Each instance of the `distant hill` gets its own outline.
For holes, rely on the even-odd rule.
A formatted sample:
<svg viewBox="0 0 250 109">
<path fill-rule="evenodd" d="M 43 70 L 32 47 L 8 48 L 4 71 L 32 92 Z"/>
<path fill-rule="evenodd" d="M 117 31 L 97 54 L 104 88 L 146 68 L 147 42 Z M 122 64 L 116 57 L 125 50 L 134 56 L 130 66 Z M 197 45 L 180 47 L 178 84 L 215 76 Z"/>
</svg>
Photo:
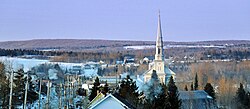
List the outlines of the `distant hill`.
<svg viewBox="0 0 250 109">
<path fill-rule="evenodd" d="M 152 41 L 131 41 L 113 40 L 108 40 L 82 39 L 34 39 L 36 40 L 17 41 L 10 41 L 0 42 L 0 48 L 9 49 L 27 49 L 46 50 L 54 49 L 57 50 L 77 50 L 92 49 L 110 47 L 120 47 L 132 45 L 146 45 L 155 43 Z"/>
<path fill-rule="evenodd" d="M 105 40 L 85 39 L 34 39 L 36 40 L 16 41 L 10 41 L 0 42 L 0 48 L 7 49 L 27 49 L 46 50 L 64 50 L 68 51 L 69 50 L 73 51 L 84 50 L 103 49 L 103 48 L 107 49 L 117 48 L 121 48 L 124 46 L 146 45 L 151 45 L 155 44 L 155 41 L 138 41 L 118 40 Z M 217 41 L 208 41 L 188 42 L 164 42 L 165 44 L 180 45 L 223 45 L 227 44 L 240 45 L 250 45 L 250 40 L 219 40 Z"/>
</svg>

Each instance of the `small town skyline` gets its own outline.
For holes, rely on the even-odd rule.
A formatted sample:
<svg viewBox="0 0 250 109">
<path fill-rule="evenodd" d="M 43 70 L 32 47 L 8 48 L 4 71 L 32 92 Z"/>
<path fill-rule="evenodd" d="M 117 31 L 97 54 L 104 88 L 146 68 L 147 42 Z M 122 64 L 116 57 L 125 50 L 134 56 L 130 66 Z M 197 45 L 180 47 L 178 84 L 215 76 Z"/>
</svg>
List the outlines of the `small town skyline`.
<svg viewBox="0 0 250 109">
<path fill-rule="evenodd" d="M 246 5 L 250 2 L 246 0 L 234 1 L 222 0 L 218 1 L 214 0 L 199 1 L 195 0 L 187 1 L 166 1 L 162 0 L 152 1 L 148 0 L 144 1 L 113 1 L 111 0 L 103 2 L 94 0 L 90 1 L 83 1 L 79 0 L 73 1 L 60 0 L 60 2 L 48 0 L 35 1 L 29 0 L 21 1 L 16 0 L 12 1 L 0 1 L 0 25 L 0 41 L 13 41 L 39 39 L 92 39 L 115 40 L 133 40 L 154 41 L 156 37 L 158 10 L 161 10 L 161 15 L 164 41 L 188 42 L 193 41 L 229 40 L 250 40 L 250 23 L 248 19 L 250 19 L 250 15 L 248 11 L 250 8 Z"/>
</svg>

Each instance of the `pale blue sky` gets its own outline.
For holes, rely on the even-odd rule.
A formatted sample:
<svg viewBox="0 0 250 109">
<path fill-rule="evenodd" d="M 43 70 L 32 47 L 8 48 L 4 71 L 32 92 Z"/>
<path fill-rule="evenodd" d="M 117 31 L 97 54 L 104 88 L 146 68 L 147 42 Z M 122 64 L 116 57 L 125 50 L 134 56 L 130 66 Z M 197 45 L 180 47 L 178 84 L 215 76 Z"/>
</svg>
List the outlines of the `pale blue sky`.
<svg viewBox="0 0 250 109">
<path fill-rule="evenodd" d="M 210 40 L 222 40 L 239 39 L 250 40 L 250 0 L 0 0 L 0 41 L 15 40 L 44 39 L 86 39 L 137 40 L 155 40 L 156 38 L 158 8 L 161 10 L 163 37 L 164 40 L 169 41 L 187 41 Z"/>
</svg>

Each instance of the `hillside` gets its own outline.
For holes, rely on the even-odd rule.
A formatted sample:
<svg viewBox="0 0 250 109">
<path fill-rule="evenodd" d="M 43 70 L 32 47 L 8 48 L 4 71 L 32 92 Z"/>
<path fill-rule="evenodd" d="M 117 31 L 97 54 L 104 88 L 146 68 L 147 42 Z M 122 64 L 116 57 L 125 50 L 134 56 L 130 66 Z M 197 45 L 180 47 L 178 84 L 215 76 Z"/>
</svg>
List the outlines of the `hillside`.
<svg viewBox="0 0 250 109">
<path fill-rule="evenodd" d="M 7 49 L 27 49 L 46 50 L 64 50 L 68 51 L 69 50 L 73 51 L 86 50 L 91 50 L 110 49 L 116 49 L 121 48 L 125 46 L 145 45 L 152 45 L 156 43 L 153 41 L 136 41 L 116 40 L 105 40 L 85 39 L 34 39 L 36 40 L 16 41 L 10 41 L 0 42 L 0 48 Z M 216 41 L 209 41 L 189 42 L 164 42 L 165 44 L 176 45 L 226 45 L 224 44 L 233 45 L 241 45 L 248 46 L 250 45 L 250 41 L 246 40 L 220 40 Z"/>
<path fill-rule="evenodd" d="M 0 42 L 0 48 L 9 49 L 36 49 L 40 50 L 53 49 L 61 49 L 65 50 L 70 49 L 88 49 L 94 48 L 113 47 L 120 47 L 130 45 L 140 45 L 149 44 L 153 44 L 153 42 L 137 41 L 127 41 L 109 40 L 104 40 L 78 39 L 35 39 L 35 40 L 17 41 L 10 41 Z"/>
</svg>

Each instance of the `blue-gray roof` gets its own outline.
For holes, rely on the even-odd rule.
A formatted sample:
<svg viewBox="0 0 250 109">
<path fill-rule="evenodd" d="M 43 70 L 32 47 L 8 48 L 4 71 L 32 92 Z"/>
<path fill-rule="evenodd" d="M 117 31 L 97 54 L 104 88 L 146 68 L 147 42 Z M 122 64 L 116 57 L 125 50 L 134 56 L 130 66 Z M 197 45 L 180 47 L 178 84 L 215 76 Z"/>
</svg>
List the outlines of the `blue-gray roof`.
<svg viewBox="0 0 250 109">
<path fill-rule="evenodd" d="M 194 91 L 180 91 L 179 94 L 179 98 L 180 98 L 182 102 L 181 107 L 181 109 L 217 109 L 217 107 L 214 101 L 211 96 L 210 96 L 203 90 L 198 90 Z"/>
<path fill-rule="evenodd" d="M 204 90 L 196 90 L 194 91 L 180 91 L 179 94 L 180 92 L 179 98 L 183 100 L 186 99 L 212 99 L 212 97 L 207 94 Z"/>
</svg>

